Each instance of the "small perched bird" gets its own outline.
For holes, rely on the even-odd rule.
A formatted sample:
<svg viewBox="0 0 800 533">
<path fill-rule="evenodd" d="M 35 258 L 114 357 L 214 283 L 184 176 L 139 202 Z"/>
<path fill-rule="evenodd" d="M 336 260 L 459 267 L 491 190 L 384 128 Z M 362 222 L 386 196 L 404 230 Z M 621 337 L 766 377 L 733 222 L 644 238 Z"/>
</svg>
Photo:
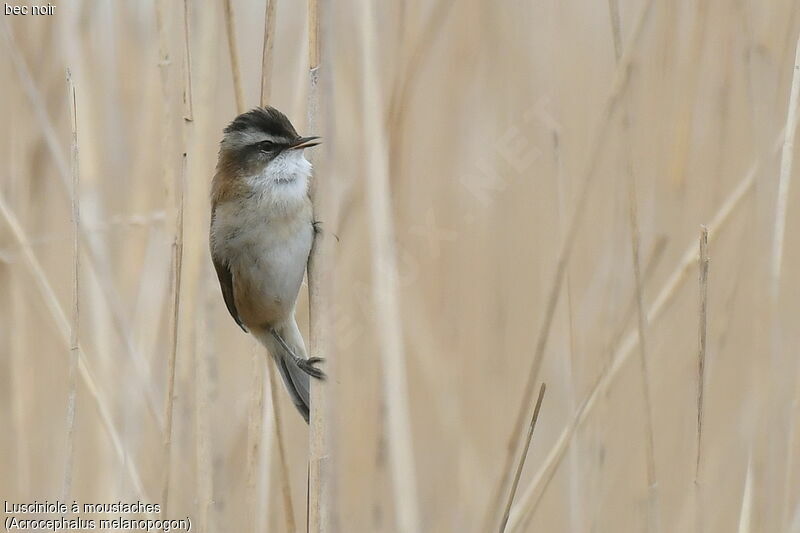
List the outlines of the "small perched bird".
<svg viewBox="0 0 800 533">
<path fill-rule="evenodd" d="M 324 374 L 316 365 L 323 359 L 315 357 L 307 358 L 303 339 L 295 319 L 295 305 L 316 230 L 308 190 L 312 167 L 304 156 L 304 149 L 319 144 L 318 137 L 300 137 L 286 115 L 271 107 L 252 109 L 238 116 L 225 128 L 212 185 L 211 200 L 210 250 L 226 306 L 236 323 L 266 347 L 277 365 L 287 390 L 297 408 L 307 422 L 309 418 L 309 376 L 324 379 Z"/>
</svg>

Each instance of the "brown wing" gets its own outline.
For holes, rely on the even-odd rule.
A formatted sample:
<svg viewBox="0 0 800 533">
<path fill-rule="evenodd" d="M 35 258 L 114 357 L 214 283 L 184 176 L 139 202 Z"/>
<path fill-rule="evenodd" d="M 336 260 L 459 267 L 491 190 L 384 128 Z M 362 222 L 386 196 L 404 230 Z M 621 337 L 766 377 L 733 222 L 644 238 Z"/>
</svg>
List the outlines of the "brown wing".
<svg viewBox="0 0 800 533">
<path fill-rule="evenodd" d="M 233 275 L 226 263 L 215 255 L 212 248 L 212 259 L 218 278 L 226 307 L 235 321 L 244 332 L 249 332 L 243 324 L 239 316 L 235 303 L 233 285 Z M 213 225 L 214 211 L 212 208 L 212 223 Z"/>
<path fill-rule="evenodd" d="M 227 308 L 233 318 L 243 331 L 248 332 L 239 317 L 234 298 L 233 285 L 233 275 L 227 265 L 212 255 L 212 258 L 219 281 L 224 300 Z"/>
</svg>

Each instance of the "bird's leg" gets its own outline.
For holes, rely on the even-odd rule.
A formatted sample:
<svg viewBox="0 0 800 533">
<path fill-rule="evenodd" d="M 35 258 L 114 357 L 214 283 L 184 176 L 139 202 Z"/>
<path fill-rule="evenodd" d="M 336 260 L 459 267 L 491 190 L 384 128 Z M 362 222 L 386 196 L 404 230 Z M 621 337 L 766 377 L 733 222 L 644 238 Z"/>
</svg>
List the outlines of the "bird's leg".
<svg viewBox="0 0 800 533">
<path fill-rule="evenodd" d="M 322 370 L 315 367 L 315 364 L 323 362 L 325 358 L 317 357 L 311 357 L 307 359 L 297 356 L 291 348 L 274 328 L 270 328 L 270 333 L 278 342 L 291 356 L 296 366 L 312 377 L 319 379 L 325 379 L 326 375 Z"/>
</svg>

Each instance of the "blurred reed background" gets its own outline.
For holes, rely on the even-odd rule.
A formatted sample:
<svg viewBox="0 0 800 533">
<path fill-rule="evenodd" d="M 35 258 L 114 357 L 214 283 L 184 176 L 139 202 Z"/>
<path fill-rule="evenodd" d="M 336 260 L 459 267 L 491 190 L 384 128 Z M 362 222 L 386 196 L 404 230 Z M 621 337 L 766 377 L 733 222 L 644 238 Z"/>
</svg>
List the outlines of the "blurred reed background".
<svg viewBox="0 0 800 533">
<path fill-rule="evenodd" d="M 335 279 L 327 317 L 333 328 L 328 363 L 335 531 L 496 532 L 519 451 L 508 440 L 526 425 L 540 381 L 549 385 L 506 530 L 598 532 L 656 531 L 759 532 L 800 531 L 799 347 L 800 343 L 800 187 L 791 183 L 797 99 L 790 103 L 800 11 L 795 0 L 683 0 L 322 2 L 318 131 L 307 129 L 309 44 L 306 3 L 272 0 L 275 18 L 265 24 L 265 1 L 233 0 L 229 26 L 223 1 L 72 0 L 58 3 L 54 16 L 2 16 L 0 54 L 3 130 L 0 139 L 0 500 L 161 501 L 169 518 L 191 516 L 195 532 L 305 530 L 308 430 L 281 389 L 276 391 L 284 445 L 279 447 L 264 354 L 227 315 L 207 252 L 208 191 L 222 128 L 238 113 L 228 33 L 231 29 L 241 82 L 238 108 L 260 102 L 265 28 L 269 29 L 265 100 L 287 113 L 301 133 L 326 136 L 316 158 L 317 177 L 332 208 L 322 227 L 338 237 L 327 272 Z M 73 143 L 68 67 L 74 82 L 77 143 Z M 309 310 L 304 295 L 297 312 L 305 332 Z M 700 258 L 701 226 L 707 226 L 707 248 Z"/>
</svg>

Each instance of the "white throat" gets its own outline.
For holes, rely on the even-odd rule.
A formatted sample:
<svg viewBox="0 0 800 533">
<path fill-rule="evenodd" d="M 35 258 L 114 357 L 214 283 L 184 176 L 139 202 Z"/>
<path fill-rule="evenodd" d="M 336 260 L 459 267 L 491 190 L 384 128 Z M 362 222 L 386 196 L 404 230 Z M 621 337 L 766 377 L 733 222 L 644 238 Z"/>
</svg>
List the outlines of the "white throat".
<svg viewBox="0 0 800 533">
<path fill-rule="evenodd" d="M 264 175 L 267 179 L 287 182 L 299 179 L 307 180 L 311 174 L 312 166 L 310 162 L 305 158 L 302 149 L 294 150 L 290 149 L 282 152 L 265 166 Z"/>
<path fill-rule="evenodd" d="M 302 150 L 287 150 L 282 152 L 265 166 L 263 171 L 249 179 L 251 186 L 260 193 L 262 201 L 268 201 L 273 203 L 288 204 L 304 200 L 308 192 L 309 179 L 312 171 L 312 164 L 305 158 Z"/>
</svg>

